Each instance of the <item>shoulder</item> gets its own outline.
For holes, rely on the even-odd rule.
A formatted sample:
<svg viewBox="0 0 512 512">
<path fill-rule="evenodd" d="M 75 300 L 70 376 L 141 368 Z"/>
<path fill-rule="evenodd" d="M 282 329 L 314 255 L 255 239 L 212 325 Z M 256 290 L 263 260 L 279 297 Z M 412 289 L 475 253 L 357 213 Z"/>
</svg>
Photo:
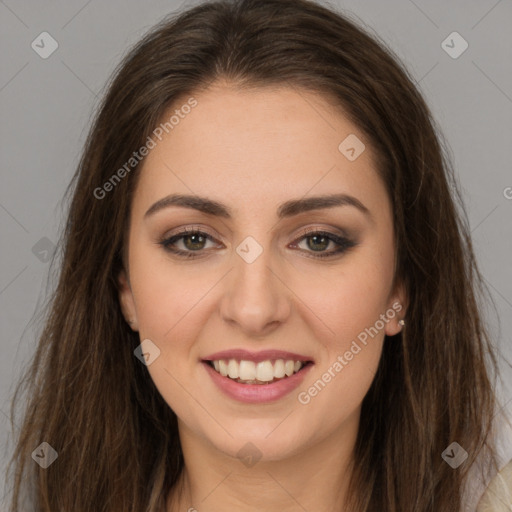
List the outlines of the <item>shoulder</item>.
<svg viewBox="0 0 512 512">
<path fill-rule="evenodd" d="M 512 460 L 510 460 L 507 465 L 498 472 L 488 485 L 477 506 L 476 512 L 510 512 L 512 509 Z"/>
<path fill-rule="evenodd" d="M 495 415 L 493 428 L 498 470 L 491 470 L 492 474 L 487 473 L 490 469 L 489 465 L 488 452 L 482 452 L 470 469 L 464 492 L 463 505 L 464 512 L 512 512 L 512 417 L 505 407 Z"/>
</svg>

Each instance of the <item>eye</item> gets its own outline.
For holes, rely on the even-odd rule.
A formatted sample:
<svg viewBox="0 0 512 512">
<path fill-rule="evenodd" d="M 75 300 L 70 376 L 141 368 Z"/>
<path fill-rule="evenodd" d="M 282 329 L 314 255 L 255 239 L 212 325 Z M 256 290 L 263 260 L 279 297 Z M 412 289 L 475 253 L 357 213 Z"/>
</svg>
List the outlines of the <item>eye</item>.
<svg viewBox="0 0 512 512">
<path fill-rule="evenodd" d="M 303 251 L 313 253 L 312 257 L 317 258 L 333 257 L 342 253 L 348 249 L 355 246 L 357 243 L 345 237 L 329 232 L 316 229 L 309 229 L 302 233 L 301 237 L 296 240 L 291 246 L 298 247 L 297 242 L 306 243 L 307 248 L 301 248 Z M 187 228 L 166 239 L 161 240 L 159 243 L 167 251 L 180 257 L 191 258 L 200 257 L 202 252 L 206 249 L 205 244 L 209 241 L 213 242 L 217 240 L 209 234 L 196 228 Z M 338 247 L 333 250 L 325 251 L 330 244 Z M 183 244 L 181 249 L 176 247 L 179 243 Z"/>
<path fill-rule="evenodd" d="M 164 248 L 166 250 L 176 255 L 191 258 L 197 257 L 199 255 L 193 254 L 205 249 L 204 245 L 206 241 L 214 241 L 215 239 L 207 233 L 194 228 L 187 228 L 174 235 L 159 242 Z M 174 247 L 178 241 L 182 241 L 185 250 Z"/>
<path fill-rule="evenodd" d="M 344 236 L 341 236 L 330 232 L 314 229 L 309 229 L 304 232 L 298 241 L 304 241 L 307 247 L 305 252 L 311 252 L 316 253 L 311 257 L 318 258 L 332 257 L 343 253 L 348 249 L 355 246 L 356 243 Z M 338 247 L 336 249 L 326 252 L 325 249 L 331 244 Z M 295 241 L 293 245 L 298 245 Z M 312 249 L 311 251 L 307 249 Z"/>
</svg>

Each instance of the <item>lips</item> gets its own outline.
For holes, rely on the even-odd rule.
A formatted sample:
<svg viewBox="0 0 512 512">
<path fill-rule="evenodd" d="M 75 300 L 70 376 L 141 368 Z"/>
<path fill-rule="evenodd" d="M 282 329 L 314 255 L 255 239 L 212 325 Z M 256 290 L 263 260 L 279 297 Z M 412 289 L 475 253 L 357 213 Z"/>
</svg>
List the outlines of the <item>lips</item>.
<svg viewBox="0 0 512 512">
<path fill-rule="evenodd" d="M 227 395 L 237 400 L 250 403 L 275 401 L 285 396 L 299 385 L 314 363 L 311 357 L 291 352 L 275 350 L 267 350 L 253 353 L 243 349 L 234 349 L 214 353 L 201 360 L 205 368 L 215 384 Z"/>
</svg>

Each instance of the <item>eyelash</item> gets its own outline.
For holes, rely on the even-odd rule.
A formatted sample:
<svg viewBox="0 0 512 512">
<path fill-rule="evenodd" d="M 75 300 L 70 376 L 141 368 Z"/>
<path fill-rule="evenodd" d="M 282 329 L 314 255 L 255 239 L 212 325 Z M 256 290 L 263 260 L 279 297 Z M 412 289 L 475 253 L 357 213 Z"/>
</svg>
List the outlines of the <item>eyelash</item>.
<svg viewBox="0 0 512 512">
<path fill-rule="evenodd" d="M 355 242 L 344 237 L 325 231 L 310 228 L 304 231 L 294 243 L 294 244 L 314 235 L 319 235 L 327 238 L 340 247 L 334 251 L 323 253 L 318 253 L 312 256 L 314 258 L 327 258 L 342 254 L 348 249 L 355 246 Z M 199 253 L 205 250 L 191 251 L 185 251 L 178 249 L 173 249 L 169 247 L 177 241 L 191 235 L 200 235 L 211 241 L 216 241 L 213 237 L 207 233 L 195 228 L 188 228 L 168 238 L 161 240 L 159 243 L 165 250 L 180 257 L 189 258 L 194 258 L 201 257 Z M 309 253 L 314 251 L 305 251 Z"/>
</svg>

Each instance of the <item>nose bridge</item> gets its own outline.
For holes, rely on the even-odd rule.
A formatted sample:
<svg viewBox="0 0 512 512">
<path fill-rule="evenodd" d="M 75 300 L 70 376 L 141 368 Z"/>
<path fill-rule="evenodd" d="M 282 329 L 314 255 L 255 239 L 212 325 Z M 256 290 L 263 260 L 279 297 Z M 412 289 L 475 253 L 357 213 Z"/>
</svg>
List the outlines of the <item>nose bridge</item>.
<svg viewBox="0 0 512 512">
<path fill-rule="evenodd" d="M 262 292 L 267 293 L 271 293 L 273 288 L 272 281 L 275 277 L 271 269 L 272 261 L 271 250 L 267 247 L 259 249 L 250 242 L 244 242 L 236 249 L 237 255 L 235 258 L 235 285 L 241 288 L 244 294 L 248 294 L 252 296 Z"/>
<path fill-rule="evenodd" d="M 226 321 L 235 322 L 243 329 L 254 334 L 264 330 L 271 324 L 283 321 L 289 309 L 287 305 L 288 300 L 286 290 L 273 269 L 274 256 L 266 242 L 259 243 L 255 238 L 248 236 L 236 248 L 236 252 L 233 256 L 233 270 L 230 274 L 228 289 L 225 294 L 222 305 L 222 316 Z"/>
</svg>

